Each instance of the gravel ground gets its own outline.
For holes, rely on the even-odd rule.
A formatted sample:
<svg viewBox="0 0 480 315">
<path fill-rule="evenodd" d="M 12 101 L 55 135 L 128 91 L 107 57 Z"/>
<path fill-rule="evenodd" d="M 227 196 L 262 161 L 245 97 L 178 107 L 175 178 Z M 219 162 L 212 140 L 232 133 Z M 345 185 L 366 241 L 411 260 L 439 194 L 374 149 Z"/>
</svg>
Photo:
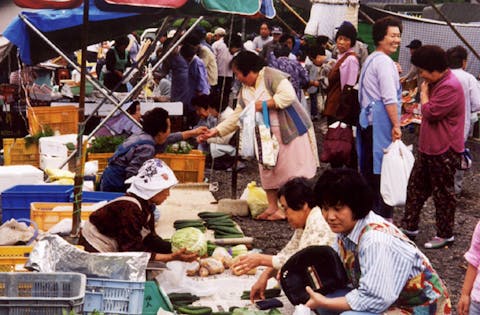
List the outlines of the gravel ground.
<svg viewBox="0 0 480 315">
<path fill-rule="evenodd" d="M 415 242 L 429 258 L 433 265 L 447 285 L 451 293 L 452 303 L 455 309 L 461 291 L 466 265 L 463 255 L 468 250 L 472 234 L 476 224 L 480 218 L 480 213 L 478 209 L 480 194 L 478 190 L 480 183 L 480 164 L 477 159 L 480 155 L 480 143 L 472 141 L 467 144 L 472 151 L 474 159 L 472 169 L 465 174 L 463 190 L 458 199 L 455 223 L 455 242 L 452 246 L 436 250 L 429 250 L 423 249 L 423 244 L 435 235 L 435 210 L 431 198 L 427 201 L 421 214 L 420 233 Z M 246 235 L 255 237 L 254 247 L 262 249 L 265 253 L 275 254 L 287 243 L 293 232 L 286 221 L 275 222 L 254 220 L 249 217 L 236 217 L 236 221 L 240 224 Z M 209 178 L 210 182 L 219 182 L 219 191 L 214 193 L 215 199 L 232 198 L 231 187 L 231 172 L 213 170 Z M 256 161 L 246 161 L 247 168 L 238 173 L 237 188 L 237 198 L 241 195 L 243 190 L 250 181 L 255 180 L 260 183 Z M 417 138 L 415 133 L 404 130 L 403 141 L 407 144 L 416 144 Z M 403 207 L 395 209 L 394 221 L 399 223 L 403 214 Z M 321 135 L 317 133 L 317 139 L 320 150 L 322 139 Z M 322 164 L 317 176 L 329 165 Z"/>
</svg>

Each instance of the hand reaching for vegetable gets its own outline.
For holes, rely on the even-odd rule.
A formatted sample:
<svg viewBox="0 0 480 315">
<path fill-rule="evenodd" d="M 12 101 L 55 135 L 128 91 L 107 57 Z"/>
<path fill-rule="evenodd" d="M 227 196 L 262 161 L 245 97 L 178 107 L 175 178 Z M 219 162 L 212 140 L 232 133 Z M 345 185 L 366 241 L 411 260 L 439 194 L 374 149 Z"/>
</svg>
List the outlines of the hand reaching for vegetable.
<svg viewBox="0 0 480 315">
<path fill-rule="evenodd" d="M 198 257 L 197 253 L 193 253 L 189 252 L 184 248 L 170 254 L 172 255 L 171 256 L 172 260 L 177 260 L 189 262 L 196 260 Z"/>
</svg>

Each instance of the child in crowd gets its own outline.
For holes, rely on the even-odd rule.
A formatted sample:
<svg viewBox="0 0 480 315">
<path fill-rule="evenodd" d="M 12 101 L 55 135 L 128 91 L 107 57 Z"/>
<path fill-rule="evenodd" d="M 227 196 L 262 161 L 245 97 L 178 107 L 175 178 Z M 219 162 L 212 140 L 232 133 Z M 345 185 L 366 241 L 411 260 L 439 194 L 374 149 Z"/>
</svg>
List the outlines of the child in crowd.
<svg viewBox="0 0 480 315">
<path fill-rule="evenodd" d="M 326 99 L 328 84 L 328 75 L 334 66 L 337 60 L 332 59 L 327 56 L 326 49 L 321 45 L 315 45 L 310 48 L 309 53 L 309 58 L 312 62 L 314 66 L 318 67 L 316 78 L 310 82 L 310 86 L 318 87 L 316 103 L 318 110 L 318 114 L 321 115 L 323 111 Z M 326 133 L 328 126 L 326 118 L 322 114 L 321 118 L 320 129 L 323 134 L 327 134 Z"/>
<path fill-rule="evenodd" d="M 219 123 L 227 119 L 234 112 L 232 108 L 228 106 L 221 108 L 220 94 L 214 93 L 209 96 L 200 96 L 192 99 L 192 103 L 195 107 L 197 115 L 200 117 L 200 123 L 209 128 L 213 128 Z M 219 136 L 210 138 L 205 142 L 199 144 L 199 149 L 209 154 L 214 163 L 214 169 L 227 169 L 231 167 L 233 163 L 236 151 L 235 147 L 231 144 L 234 133 L 233 132 L 224 136 Z M 237 164 L 237 170 L 245 167 L 242 162 Z M 222 104 L 226 104 L 225 100 Z"/>
<path fill-rule="evenodd" d="M 469 250 L 465 255 L 468 265 L 459 301 L 457 307 L 457 311 L 459 315 L 480 314 L 480 278 L 478 275 L 478 269 L 480 265 L 480 222 L 478 222 L 472 236 L 471 245 Z"/>
</svg>

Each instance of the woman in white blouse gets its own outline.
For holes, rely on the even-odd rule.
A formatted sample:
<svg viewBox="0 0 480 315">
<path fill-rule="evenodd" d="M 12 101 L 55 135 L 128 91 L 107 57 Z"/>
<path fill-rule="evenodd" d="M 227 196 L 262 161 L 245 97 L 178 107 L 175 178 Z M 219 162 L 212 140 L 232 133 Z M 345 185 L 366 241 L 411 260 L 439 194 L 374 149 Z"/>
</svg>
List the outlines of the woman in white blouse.
<svg viewBox="0 0 480 315">
<path fill-rule="evenodd" d="M 302 177 L 296 177 L 285 183 L 278 191 L 278 196 L 281 206 L 285 212 L 288 222 L 295 230 L 291 239 L 283 249 L 277 255 L 271 255 L 256 253 L 249 254 L 241 257 L 238 262 L 232 266 L 238 273 L 243 274 L 258 266 L 266 266 L 268 267 L 261 275 L 251 289 L 250 298 L 252 302 L 257 298 L 264 299 L 264 292 L 266 288 L 268 279 L 275 276 L 278 271 L 291 256 L 300 250 L 309 246 L 316 245 L 333 245 L 336 237 L 326 222 L 322 215 L 321 209 L 315 206 L 313 192 L 306 178 Z"/>
</svg>

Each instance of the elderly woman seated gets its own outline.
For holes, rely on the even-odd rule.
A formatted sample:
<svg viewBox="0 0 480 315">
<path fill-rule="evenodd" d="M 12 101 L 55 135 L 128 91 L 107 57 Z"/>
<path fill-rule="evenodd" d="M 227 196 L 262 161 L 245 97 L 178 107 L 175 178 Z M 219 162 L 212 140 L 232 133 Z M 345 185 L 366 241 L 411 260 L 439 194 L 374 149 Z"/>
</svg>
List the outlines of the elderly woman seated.
<svg viewBox="0 0 480 315">
<path fill-rule="evenodd" d="M 238 262 L 232 266 L 238 273 L 246 273 L 250 270 L 260 265 L 268 267 L 252 287 L 250 297 L 252 301 L 256 298 L 265 299 L 264 293 L 267 285 L 268 278 L 274 277 L 288 259 L 294 254 L 302 249 L 312 245 L 332 245 L 335 239 L 335 235 L 330 229 L 325 221 L 319 208 L 315 206 L 313 192 L 306 178 L 299 177 L 291 179 L 287 182 L 279 189 L 278 196 L 281 206 L 285 212 L 288 222 L 295 230 L 291 239 L 283 249 L 277 255 L 270 255 L 254 253 L 242 256 Z"/>
<path fill-rule="evenodd" d="M 169 195 L 170 188 L 178 183 L 173 171 L 162 161 L 154 158 L 146 161 L 140 169 L 137 175 L 127 179 L 132 184 L 125 195 L 114 200 L 92 213 L 82 229 L 79 244 L 84 246 L 86 251 L 95 252 L 111 252 L 142 251 L 151 252 L 153 260 L 166 262 L 173 260 L 191 261 L 196 259 L 197 255 L 193 253 L 187 253 L 184 249 L 172 253 L 170 242 L 164 240 L 156 234 L 154 216 L 153 212 L 157 206 L 163 203 Z"/>
<path fill-rule="evenodd" d="M 354 170 L 348 169 L 325 170 L 314 188 L 317 204 L 321 205 L 323 214 L 332 231 L 337 233 L 338 253 L 346 270 L 350 285 L 350 290 L 337 291 L 325 296 L 307 287 L 310 298 L 306 305 L 321 314 L 447 314 L 451 314 L 451 305 L 447 289 L 427 258 L 408 237 L 403 234 L 398 228 L 370 210 L 373 204 L 373 196 L 364 178 Z"/>
</svg>

